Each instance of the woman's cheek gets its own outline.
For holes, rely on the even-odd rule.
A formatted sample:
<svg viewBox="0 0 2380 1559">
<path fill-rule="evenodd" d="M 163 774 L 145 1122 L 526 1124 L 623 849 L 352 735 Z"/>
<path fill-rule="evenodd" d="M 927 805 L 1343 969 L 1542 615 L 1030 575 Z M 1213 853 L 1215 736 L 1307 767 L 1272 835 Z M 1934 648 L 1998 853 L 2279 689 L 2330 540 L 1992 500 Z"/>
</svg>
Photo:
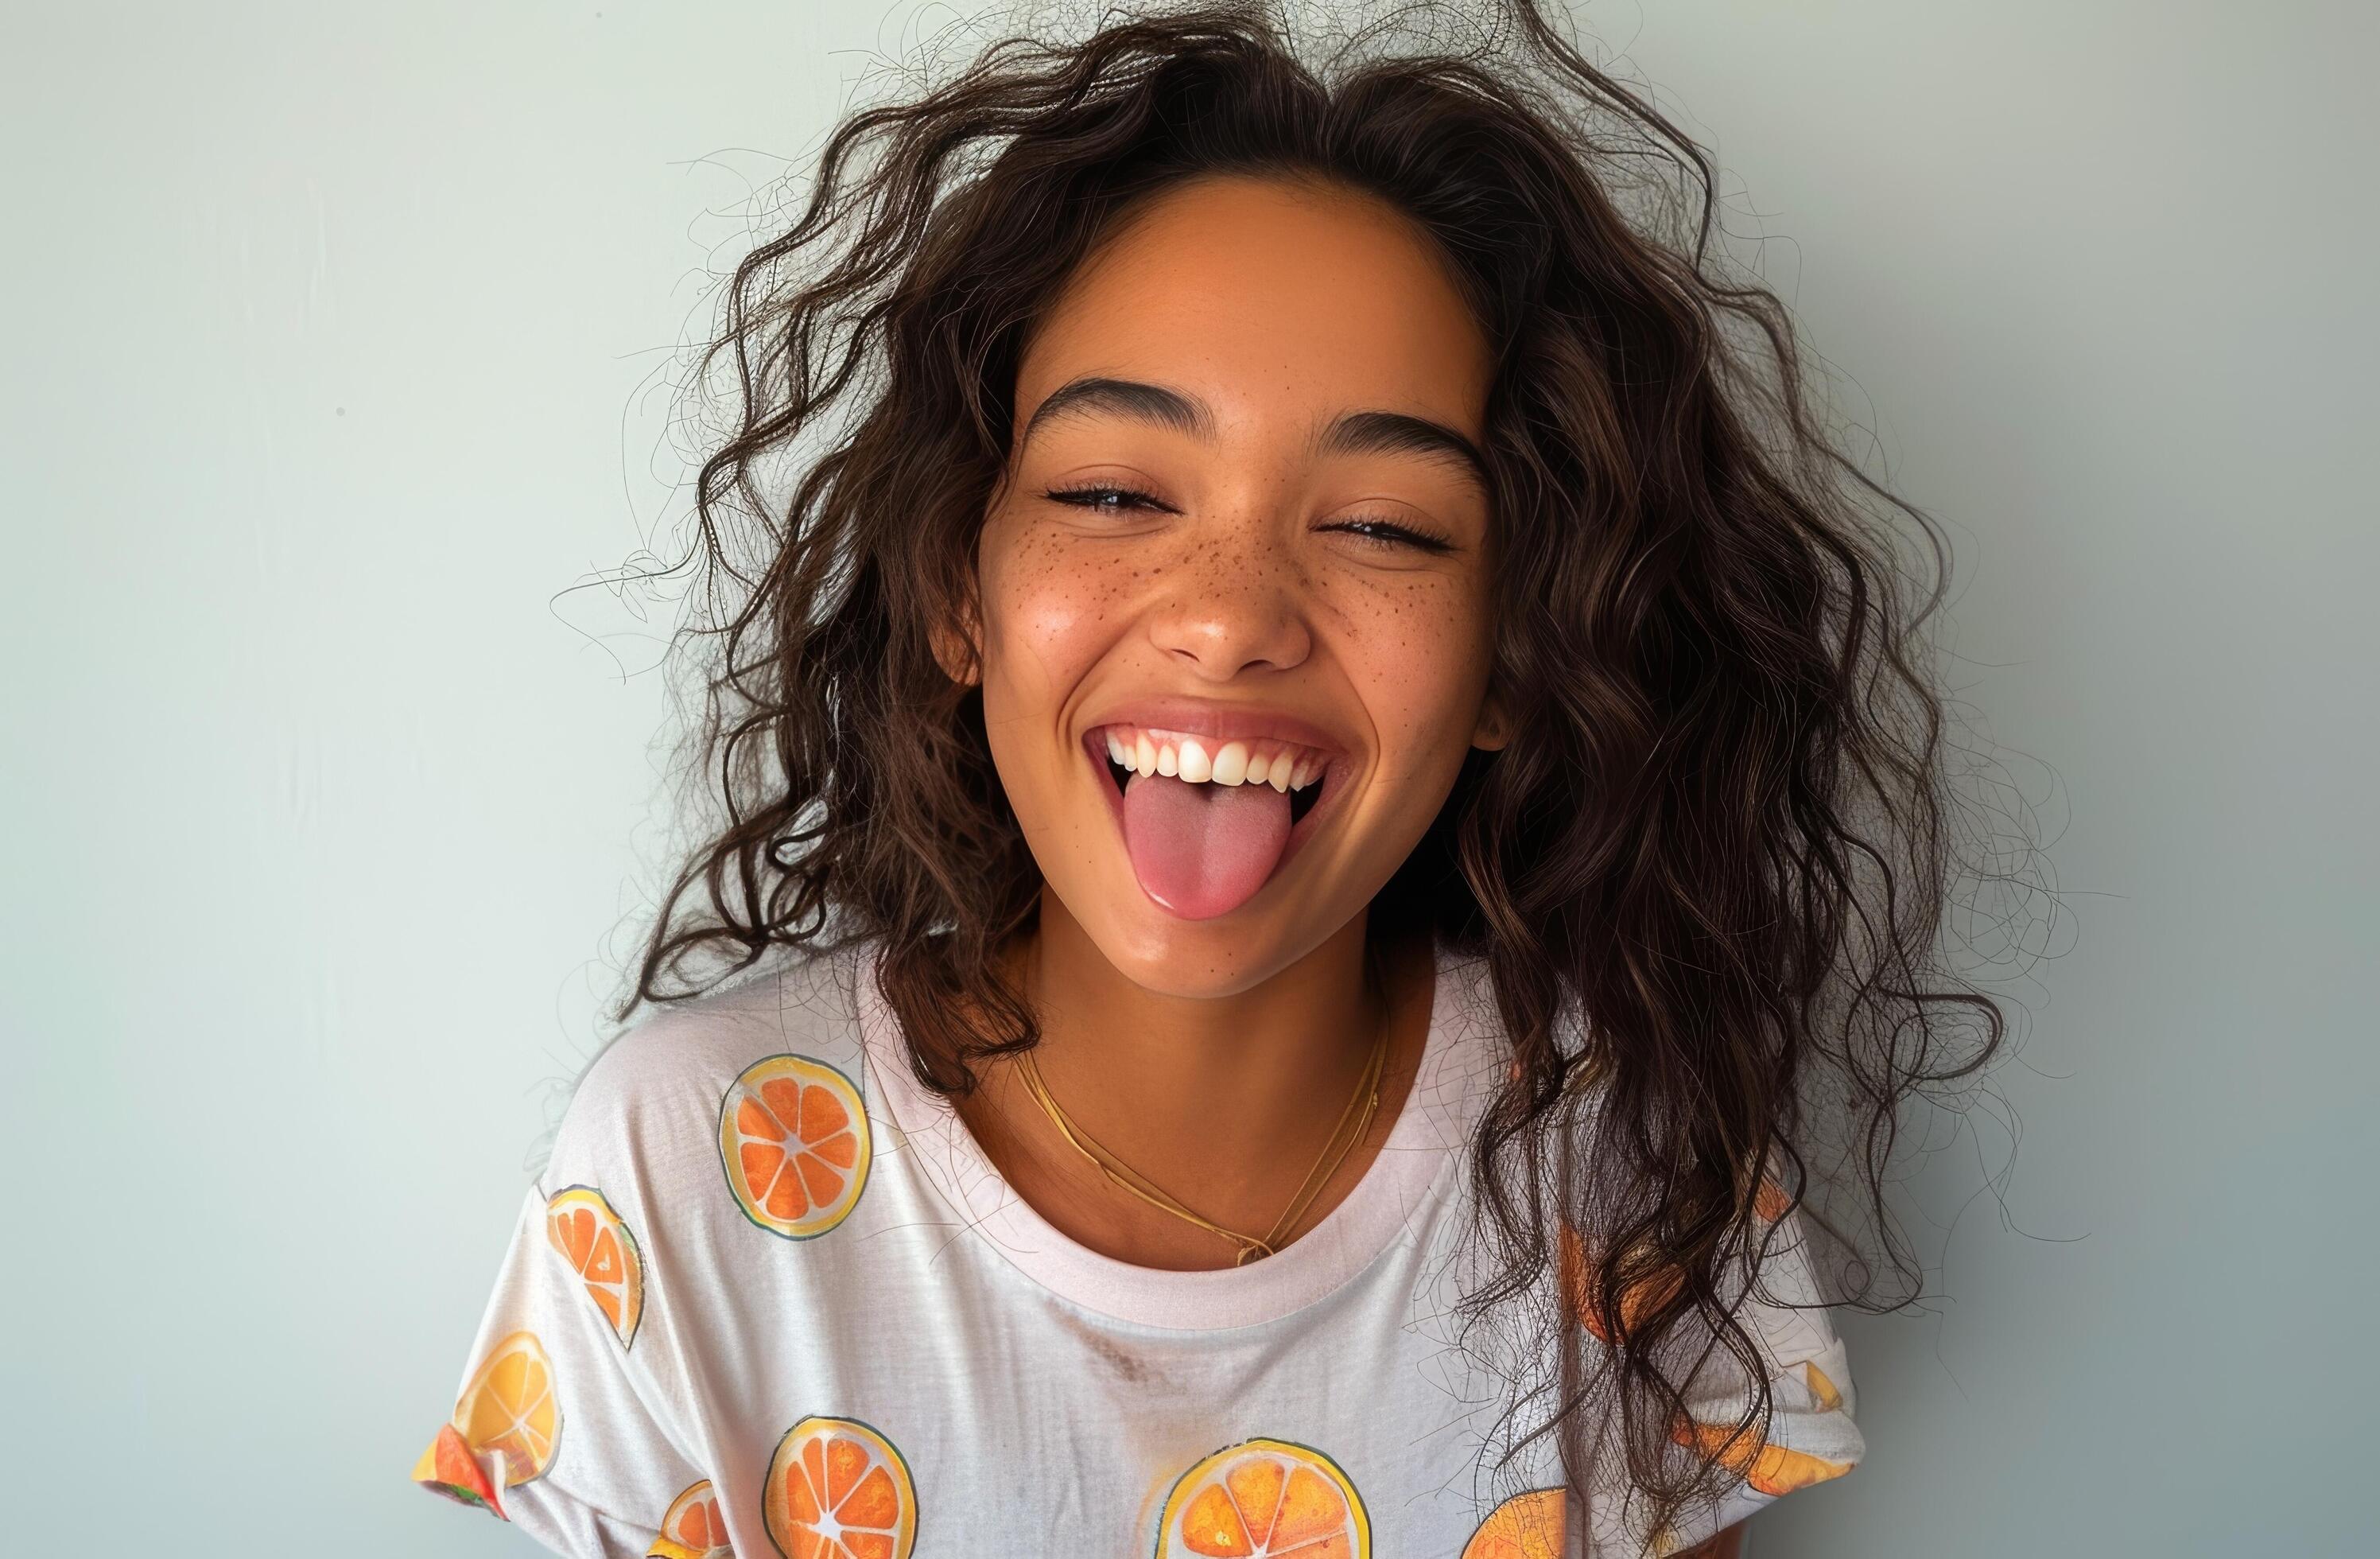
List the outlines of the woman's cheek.
<svg viewBox="0 0 2380 1559">
<path fill-rule="evenodd" d="M 1021 679 L 1060 694 L 1103 653 L 1118 600 L 1115 586 L 1099 562 L 1059 542 L 1046 542 L 1021 547 L 1024 556 L 999 567 L 987 579 L 987 610 L 991 625 L 994 660 L 1005 658 L 1014 668 L 1033 665 L 1038 675 Z"/>
<path fill-rule="evenodd" d="M 1483 607 L 1473 601 L 1462 579 L 1437 573 L 1418 573 L 1378 582 L 1367 591 L 1360 610 L 1341 614 L 1354 628 L 1345 664 L 1362 686 L 1362 696 L 1380 744 L 1383 770 L 1401 776 L 1433 773 L 1458 766 L 1472 734 L 1477 699 L 1485 684 Z"/>
</svg>

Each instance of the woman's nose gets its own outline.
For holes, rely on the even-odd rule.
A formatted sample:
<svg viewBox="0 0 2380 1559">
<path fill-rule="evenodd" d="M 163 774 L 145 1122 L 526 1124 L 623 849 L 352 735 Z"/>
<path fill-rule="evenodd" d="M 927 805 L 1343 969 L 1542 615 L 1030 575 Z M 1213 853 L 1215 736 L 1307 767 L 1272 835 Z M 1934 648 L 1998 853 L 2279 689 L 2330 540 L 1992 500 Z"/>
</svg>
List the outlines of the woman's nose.
<svg viewBox="0 0 2380 1559">
<path fill-rule="evenodd" d="M 1220 548 L 1180 570 L 1178 583 L 1152 615 L 1148 632 L 1155 646 L 1204 679 L 1223 682 L 1252 669 L 1284 670 L 1302 663 L 1313 648 L 1303 591 L 1293 563 L 1268 546 Z"/>
</svg>

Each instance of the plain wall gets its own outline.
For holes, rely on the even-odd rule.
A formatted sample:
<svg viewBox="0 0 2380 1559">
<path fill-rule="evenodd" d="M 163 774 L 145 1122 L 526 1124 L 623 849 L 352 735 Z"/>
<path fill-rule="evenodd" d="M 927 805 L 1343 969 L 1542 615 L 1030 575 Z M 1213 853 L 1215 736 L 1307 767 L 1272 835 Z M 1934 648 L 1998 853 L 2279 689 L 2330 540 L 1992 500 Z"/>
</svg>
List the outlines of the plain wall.
<svg viewBox="0 0 2380 1559">
<path fill-rule="evenodd" d="M 589 5 L 7 6 L 5 369 L 0 971 L 7 1279 L 0 1287 L 0 1441 L 12 1552 L 522 1555 L 525 1538 L 415 1491 L 405 1473 L 449 1406 L 550 1099 L 592 1044 L 653 867 L 661 629 L 591 580 L 653 539 L 683 472 L 662 392 L 709 274 L 735 258 L 748 187 L 814 147 L 863 63 L 951 13 L 844 3 Z M 1944 1257 L 1929 1314 L 1848 1321 L 1870 1461 L 1756 1521 L 1757 1556 L 2370 1553 L 2373 1055 L 2374 570 L 2372 10 L 2342 5 L 1645 2 L 1589 7 L 1586 20 L 1719 157 L 1738 233 L 1769 236 L 1767 262 L 1911 496 L 1953 530 L 1959 695 L 2025 767 L 2062 895 L 2054 948 L 2022 987 L 2023 1051 L 2000 1075 L 2022 1145 L 1988 1122 L 1925 1172 Z"/>
</svg>

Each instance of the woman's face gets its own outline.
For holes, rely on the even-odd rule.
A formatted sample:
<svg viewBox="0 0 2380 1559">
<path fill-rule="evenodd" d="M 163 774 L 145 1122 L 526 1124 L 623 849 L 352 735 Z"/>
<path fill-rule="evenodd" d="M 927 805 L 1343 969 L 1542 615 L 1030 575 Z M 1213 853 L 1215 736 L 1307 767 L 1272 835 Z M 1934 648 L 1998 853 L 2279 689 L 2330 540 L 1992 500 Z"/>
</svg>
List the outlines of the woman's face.
<svg viewBox="0 0 2380 1559">
<path fill-rule="evenodd" d="M 1048 888 L 1117 969 L 1147 989 L 1177 995 L 1226 995 L 1257 984 L 1299 959 L 1361 911 L 1418 842 L 1450 791 L 1469 746 L 1500 744 L 1484 702 L 1490 658 L 1490 515 L 1479 449 L 1491 366 L 1487 342 L 1418 233 L 1368 197 L 1231 177 L 1178 187 L 1087 262 L 1038 326 L 1019 368 L 1010 481 L 979 538 L 980 662 L 990 749 Z"/>
</svg>

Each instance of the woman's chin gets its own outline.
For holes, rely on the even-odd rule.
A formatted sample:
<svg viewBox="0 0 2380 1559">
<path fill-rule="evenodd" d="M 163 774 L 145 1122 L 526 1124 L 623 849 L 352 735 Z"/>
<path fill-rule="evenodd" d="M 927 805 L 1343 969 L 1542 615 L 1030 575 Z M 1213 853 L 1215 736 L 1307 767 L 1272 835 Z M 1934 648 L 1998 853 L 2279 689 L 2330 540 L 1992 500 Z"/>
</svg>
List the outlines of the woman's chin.
<svg viewBox="0 0 2380 1559">
<path fill-rule="evenodd" d="M 1070 911 L 1084 933 L 1116 970 L 1139 987 L 1157 994 L 1208 998 L 1231 995 L 1256 987 L 1305 956 L 1353 916 L 1318 916 L 1286 894 L 1272 891 L 1290 884 L 1272 882 L 1228 913 L 1193 918 L 1178 914 L 1148 895 L 1126 872 L 1123 883 L 1099 894 L 1099 910 L 1088 916 Z"/>
</svg>

